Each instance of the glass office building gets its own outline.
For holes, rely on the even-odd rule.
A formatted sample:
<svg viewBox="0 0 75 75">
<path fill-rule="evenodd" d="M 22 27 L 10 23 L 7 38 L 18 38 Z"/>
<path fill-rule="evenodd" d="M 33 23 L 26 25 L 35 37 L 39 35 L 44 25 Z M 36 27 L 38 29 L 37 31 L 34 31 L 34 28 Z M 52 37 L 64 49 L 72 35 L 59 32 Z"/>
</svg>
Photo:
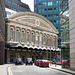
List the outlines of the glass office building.
<svg viewBox="0 0 75 75">
<path fill-rule="evenodd" d="M 24 12 L 29 11 L 30 12 L 31 11 L 28 5 L 21 2 L 21 0 L 6 0 L 6 6 L 5 4 L 6 8 L 5 7 L 6 11 L 7 17 L 14 14 L 18 12 Z"/>
<path fill-rule="evenodd" d="M 69 17 L 68 4 L 68 0 L 62 0 L 60 4 L 60 8 L 61 12 L 60 14 L 61 18 L 61 45 L 62 55 L 62 59 L 69 59 L 69 54 L 70 56 L 69 51 L 70 53 L 69 44 Z"/>
<path fill-rule="evenodd" d="M 52 23 L 56 28 L 59 32 L 58 39 L 58 47 L 61 47 L 61 39 L 60 38 L 61 32 L 60 28 L 61 30 L 60 25 L 60 7 L 59 9 L 60 5 L 60 0 L 34 0 L 34 12 L 44 16 L 46 18 L 51 22 L 52 22 Z"/>
</svg>

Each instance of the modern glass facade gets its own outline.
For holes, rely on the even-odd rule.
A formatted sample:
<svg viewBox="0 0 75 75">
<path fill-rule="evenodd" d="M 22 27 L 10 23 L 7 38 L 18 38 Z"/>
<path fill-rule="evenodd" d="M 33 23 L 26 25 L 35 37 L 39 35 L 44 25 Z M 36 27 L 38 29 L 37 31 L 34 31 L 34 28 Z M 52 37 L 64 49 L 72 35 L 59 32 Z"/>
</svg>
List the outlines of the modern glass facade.
<svg viewBox="0 0 75 75">
<path fill-rule="evenodd" d="M 69 27 L 70 39 L 70 69 L 74 71 L 75 73 L 75 0 L 68 0 L 69 2 L 68 1 L 69 7 Z"/>
<path fill-rule="evenodd" d="M 52 23 L 56 28 L 59 32 L 58 39 L 58 45 L 60 48 L 61 44 L 61 39 L 60 38 L 61 32 L 60 28 L 61 30 L 60 25 L 60 7 L 59 9 L 60 4 L 60 0 L 34 0 L 34 12 L 39 14 L 43 16 L 49 20 L 51 23 L 52 21 Z"/>
<path fill-rule="evenodd" d="M 62 55 L 62 59 L 69 59 L 69 54 L 70 56 L 69 51 L 70 53 L 69 46 L 69 17 L 68 4 L 68 0 L 62 0 L 60 4 L 60 6 L 61 14 L 60 12 L 61 18 L 61 45 Z"/>
<path fill-rule="evenodd" d="M 21 12 L 30 11 L 30 9 L 28 5 L 21 2 L 21 0 L 6 0 L 6 6 L 5 4 L 6 8 L 6 12 L 7 16 L 9 16 L 16 13 L 17 12 Z"/>
</svg>

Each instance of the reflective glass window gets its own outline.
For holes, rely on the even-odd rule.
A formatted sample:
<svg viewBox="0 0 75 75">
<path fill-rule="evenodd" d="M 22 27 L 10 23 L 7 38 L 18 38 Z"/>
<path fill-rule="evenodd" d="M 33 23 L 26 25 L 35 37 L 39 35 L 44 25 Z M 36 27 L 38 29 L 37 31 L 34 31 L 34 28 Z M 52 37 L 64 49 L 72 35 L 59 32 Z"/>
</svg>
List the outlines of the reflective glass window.
<svg viewBox="0 0 75 75">
<path fill-rule="evenodd" d="M 52 12 L 52 8 L 48 8 L 48 12 Z"/>
<path fill-rule="evenodd" d="M 46 5 L 44 4 L 46 3 L 42 2 L 42 6 Z"/>
<path fill-rule="evenodd" d="M 58 11 L 58 7 L 54 7 L 54 12 L 57 11 Z"/>
<path fill-rule="evenodd" d="M 35 4 L 36 4 L 36 0 L 35 0 Z"/>
<path fill-rule="evenodd" d="M 41 13 L 41 9 L 39 9 L 39 13 Z"/>
<path fill-rule="evenodd" d="M 51 13 L 50 15 L 49 13 L 48 18 L 52 18 L 53 17 Z"/>
<path fill-rule="evenodd" d="M 60 22 L 58 20 L 54 20 L 54 24 L 58 24 Z"/>
<path fill-rule="evenodd" d="M 42 13 L 44 13 L 44 7 L 42 10 Z"/>
<path fill-rule="evenodd" d="M 41 3 L 39 3 L 39 7 L 41 7 Z"/>
<path fill-rule="evenodd" d="M 54 5 L 58 5 L 58 1 L 54 1 Z"/>
<path fill-rule="evenodd" d="M 54 14 L 54 18 L 58 18 L 58 14 Z"/>
<path fill-rule="evenodd" d="M 48 6 L 52 6 L 52 2 L 48 2 Z"/>
<path fill-rule="evenodd" d="M 44 5 L 47 6 L 47 2 L 45 2 Z"/>
<path fill-rule="evenodd" d="M 44 9 L 46 14 L 47 11 L 47 8 Z"/>
</svg>

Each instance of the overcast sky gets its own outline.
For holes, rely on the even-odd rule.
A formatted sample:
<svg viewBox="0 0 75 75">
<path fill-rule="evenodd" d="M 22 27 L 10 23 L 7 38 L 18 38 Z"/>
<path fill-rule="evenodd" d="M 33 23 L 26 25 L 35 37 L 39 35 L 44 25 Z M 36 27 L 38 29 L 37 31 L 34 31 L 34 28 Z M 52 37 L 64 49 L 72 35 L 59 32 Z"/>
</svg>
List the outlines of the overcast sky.
<svg viewBox="0 0 75 75">
<path fill-rule="evenodd" d="M 21 0 L 22 2 L 28 5 L 29 5 L 29 6 L 32 12 L 33 10 L 34 12 L 34 0 Z"/>
</svg>

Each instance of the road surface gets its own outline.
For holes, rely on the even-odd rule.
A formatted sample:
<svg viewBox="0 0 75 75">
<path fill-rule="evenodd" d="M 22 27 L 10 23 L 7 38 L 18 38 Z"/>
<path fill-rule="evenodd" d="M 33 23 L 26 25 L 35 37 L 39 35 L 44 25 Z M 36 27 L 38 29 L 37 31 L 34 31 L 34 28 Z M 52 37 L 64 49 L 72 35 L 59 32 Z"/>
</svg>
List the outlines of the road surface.
<svg viewBox="0 0 75 75">
<path fill-rule="evenodd" d="M 18 65 L 11 67 L 11 69 L 12 75 L 72 75 L 61 71 L 56 70 L 46 67 L 40 67 L 33 65 Z"/>
</svg>

